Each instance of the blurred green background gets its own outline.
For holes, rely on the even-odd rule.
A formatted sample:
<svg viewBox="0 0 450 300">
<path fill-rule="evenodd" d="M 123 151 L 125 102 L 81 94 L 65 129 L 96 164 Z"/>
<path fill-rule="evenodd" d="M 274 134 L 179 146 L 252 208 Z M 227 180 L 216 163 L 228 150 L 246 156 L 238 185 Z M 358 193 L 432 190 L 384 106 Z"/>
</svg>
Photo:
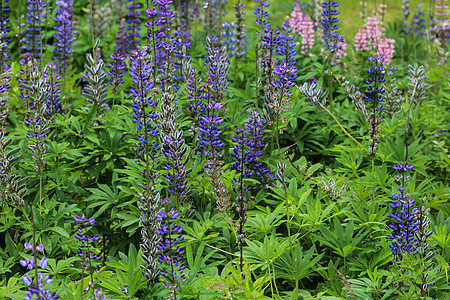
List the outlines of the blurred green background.
<svg viewBox="0 0 450 300">
<path fill-rule="evenodd" d="M 342 0 L 337 2 L 341 5 L 338 7 L 340 22 L 340 28 L 339 33 L 345 37 L 347 41 L 353 41 L 358 29 L 364 24 L 360 16 L 361 9 L 360 0 Z M 271 0 L 271 7 L 269 10 L 271 22 L 278 26 L 283 21 L 286 16 L 290 15 L 294 6 L 295 1 L 277 0 Z M 402 0 L 386 0 L 387 8 L 387 12 L 385 18 L 385 24 L 387 27 L 388 23 L 401 20 L 403 13 L 401 9 L 402 4 Z M 409 18 L 411 19 L 417 4 L 421 3 L 424 5 L 425 17 L 428 18 L 428 13 L 430 4 L 430 0 L 423 1 L 417 0 L 410 0 L 410 9 L 411 13 Z M 379 8 L 380 4 L 382 4 L 384 0 L 367 0 L 367 12 L 369 16 L 373 12 L 375 7 Z M 253 1 L 247 1 L 247 6 L 252 9 L 247 10 L 251 13 L 258 3 Z M 303 5 L 307 5 L 310 1 L 296 1 Z M 230 3 L 234 3 L 236 0 L 231 0 Z"/>
</svg>

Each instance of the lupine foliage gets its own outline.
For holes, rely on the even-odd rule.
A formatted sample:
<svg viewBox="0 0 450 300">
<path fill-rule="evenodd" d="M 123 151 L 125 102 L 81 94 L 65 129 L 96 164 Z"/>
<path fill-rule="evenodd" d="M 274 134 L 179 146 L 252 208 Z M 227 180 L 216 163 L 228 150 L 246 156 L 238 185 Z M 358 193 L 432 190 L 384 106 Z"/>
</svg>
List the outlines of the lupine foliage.
<svg viewBox="0 0 450 300">
<path fill-rule="evenodd" d="M 435 0 L 420 4 L 418 0 L 389 1 L 325 0 L 297 1 L 265 0 L 76 0 L 0 0 L 0 299 L 10 299 L 440 299 L 448 299 L 450 249 L 448 115 L 450 92 L 448 0 Z"/>
</svg>

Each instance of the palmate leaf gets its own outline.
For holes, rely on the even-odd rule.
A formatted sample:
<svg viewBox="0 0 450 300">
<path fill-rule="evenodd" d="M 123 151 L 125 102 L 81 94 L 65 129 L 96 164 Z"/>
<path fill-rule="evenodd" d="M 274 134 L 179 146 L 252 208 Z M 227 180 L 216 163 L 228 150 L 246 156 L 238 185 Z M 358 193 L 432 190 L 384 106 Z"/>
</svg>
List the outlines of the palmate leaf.
<svg viewBox="0 0 450 300">
<path fill-rule="evenodd" d="M 315 234 L 313 235 L 320 243 L 329 247 L 333 249 L 339 255 L 345 258 L 352 252 L 357 248 L 357 246 L 364 237 L 368 232 L 366 231 L 361 231 L 354 236 L 354 225 L 352 220 L 347 224 L 345 230 L 344 229 L 338 218 L 334 218 L 333 227 L 333 231 L 329 230 L 327 227 L 322 224 L 319 227 L 319 229 L 322 234 L 322 236 Z"/>
<path fill-rule="evenodd" d="M 253 241 L 246 239 L 247 246 L 243 248 L 243 254 L 244 258 L 254 265 L 256 269 L 260 268 L 264 271 L 273 265 L 275 259 L 282 255 L 286 251 L 289 244 L 288 238 L 281 242 L 279 241 L 280 239 L 275 236 L 274 230 L 270 236 L 271 237 L 265 236 L 265 237 L 263 242 L 257 241 Z"/>
<path fill-rule="evenodd" d="M 307 277 L 318 269 L 314 266 L 316 266 L 317 262 L 321 259 L 324 253 L 318 255 L 313 258 L 315 250 L 314 246 L 309 249 L 305 254 L 300 245 L 295 246 L 293 251 L 294 259 L 292 257 L 290 251 L 285 252 L 278 258 L 275 261 L 276 278 L 282 278 L 292 282 L 295 287 L 295 282 Z"/>
</svg>

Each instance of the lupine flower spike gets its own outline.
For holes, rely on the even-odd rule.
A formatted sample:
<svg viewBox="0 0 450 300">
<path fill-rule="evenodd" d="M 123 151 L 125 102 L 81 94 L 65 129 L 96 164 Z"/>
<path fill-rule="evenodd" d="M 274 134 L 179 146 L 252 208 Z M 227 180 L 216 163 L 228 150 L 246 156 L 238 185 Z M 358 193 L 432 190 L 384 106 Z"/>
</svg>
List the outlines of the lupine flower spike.
<svg viewBox="0 0 450 300">
<path fill-rule="evenodd" d="M 54 19 L 56 23 L 55 25 L 55 29 L 57 32 L 55 39 L 54 59 L 57 61 L 58 67 L 61 74 L 65 74 L 67 68 L 68 68 L 70 60 L 70 56 L 73 52 L 72 45 L 75 45 L 75 30 L 73 18 L 73 0 L 57 0 L 56 3 L 55 13 L 56 15 Z"/>
<path fill-rule="evenodd" d="M 245 20 L 244 14 L 245 14 L 244 8 L 246 7 L 244 3 L 243 5 L 240 0 L 238 0 L 236 4 L 233 7 L 235 12 L 236 26 L 236 48 L 235 55 L 238 60 L 246 56 L 247 54 L 248 35 L 247 34 L 248 30 L 246 29 Z"/>
<path fill-rule="evenodd" d="M 381 56 L 371 56 L 368 60 L 376 65 L 371 67 L 367 70 L 370 78 L 366 81 L 367 87 L 367 92 L 365 98 L 366 102 L 371 103 L 371 107 L 368 112 L 367 117 L 370 124 L 369 133 L 369 155 L 374 156 L 377 150 L 380 137 L 379 136 L 380 130 L 379 126 L 382 117 L 381 112 L 383 109 L 383 105 L 385 89 L 384 85 L 386 72 L 382 64 L 384 58 Z"/>
<path fill-rule="evenodd" d="M 398 193 L 394 193 L 392 196 L 394 202 L 390 205 L 393 210 L 390 216 L 393 218 L 393 222 L 389 226 L 393 231 L 390 238 L 393 242 L 389 245 L 392 251 L 394 263 L 402 261 L 405 254 L 417 253 L 417 246 L 419 243 L 415 237 L 416 232 L 420 223 L 415 216 L 420 212 L 414 206 L 415 200 L 411 198 L 410 194 L 406 192 L 405 183 L 411 179 L 407 172 L 415 167 L 409 163 L 395 163 L 393 169 L 399 173 L 394 176 L 395 180 L 401 184 L 398 188 Z"/>
<path fill-rule="evenodd" d="M 12 139 L 8 138 L 3 131 L 0 130 L 0 204 L 10 204 L 16 207 L 20 207 L 24 205 L 23 198 L 27 191 L 26 183 L 29 178 L 27 177 L 24 178 L 14 172 L 13 167 L 15 165 L 21 160 L 20 148 L 16 148 L 10 149 Z"/>
<path fill-rule="evenodd" d="M 329 63 L 333 66 L 335 58 L 338 61 L 339 57 L 337 53 L 341 48 L 340 43 L 344 42 L 343 36 L 339 36 L 338 29 L 338 25 L 339 20 L 337 16 L 340 13 L 336 10 L 339 5 L 337 1 L 328 0 L 328 1 L 322 3 L 321 6 L 323 8 L 322 15 L 323 18 L 321 22 L 323 30 L 323 39 L 325 43 L 325 47 L 330 51 L 329 58 Z"/>
<path fill-rule="evenodd" d="M 49 106 L 49 100 L 52 95 L 49 93 L 51 85 L 46 84 L 46 80 L 44 76 L 47 72 L 47 66 L 41 71 L 37 66 L 37 61 L 28 56 L 27 59 L 22 59 L 21 62 L 23 69 L 19 72 L 23 77 L 18 80 L 21 84 L 20 89 L 22 92 L 21 96 L 25 101 L 27 109 L 24 122 L 27 127 L 27 138 L 34 142 L 27 147 L 33 152 L 33 159 L 35 163 L 35 170 L 42 174 L 45 163 L 44 154 L 46 154 L 44 141 L 47 137 L 50 123 L 47 119 L 47 112 L 52 109 Z"/>
<path fill-rule="evenodd" d="M 27 0 L 27 19 L 26 23 L 28 24 L 25 30 L 24 43 L 22 47 L 23 53 L 26 53 L 26 55 L 30 55 L 34 58 L 40 60 L 42 47 L 41 27 L 45 20 L 46 14 L 43 10 L 47 7 L 47 1 L 41 0 Z"/>
<path fill-rule="evenodd" d="M 313 55 L 309 51 L 313 47 L 315 39 L 314 38 L 315 32 L 314 28 L 314 24 L 309 15 L 301 11 L 301 7 L 298 3 L 291 14 L 290 24 L 293 29 L 294 33 L 301 37 L 301 53 L 306 54 Z"/>
<path fill-rule="evenodd" d="M 128 33 L 127 38 L 127 50 L 130 52 L 134 50 L 140 43 L 139 38 L 141 37 L 139 32 L 141 28 L 140 25 L 141 22 L 139 17 L 141 14 L 140 10 L 141 6 L 136 0 L 128 0 L 129 4 L 127 6 L 128 12 L 126 16 L 127 30 Z"/>
<path fill-rule="evenodd" d="M 0 50 L 0 73 L 2 73 L 8 69 L 6 62 L 11 59 L 10 58 L 7 52 L 8 52 L 8 46 L 12 39 L 7 35 L 10 33 L 11 29 L 9 25 L 10 19 L 8 15 L 10 11 L 10 7 L 6 4 L 10 1 L 6 0 L 5 1 L 1 0 L 0 3 L 0 44 L 4 44 Z"/>
<path fill-rule="evenodd" d="M 81 262 L 82 276 L 81 282 L 83 282 L 84 272 L 86 271 L 90 274 L 90 279 L 86 293 L 87 293 L 92 286 L 92 290 L 94 286 L 93 272 L 100 268 L 100 266 L 98 263 L 102 258 L 101 254 L 96 254 L 95 251 L 94 242 L 98 242 L 100 240 L 100 236 L 97 234 L 92 235 L 88 233 L 90 229 L 95 223 L 95 219 L 92 217 L 88 219 L 84 214 L 81 216 L 75 216 L 74 221 L 79 224 L 76 235 L 75 234 L 76 239 L 80 241 L 80 246 L 77 251 L 78 256 L 81 258 Z"/>
<path fill-rule="evenodd" d="M 44 247 L 41 243 L 35 247 L 27 241 L 24 245 L 26 249 L 33 251 L 33 255 L 31 258 L 25 257 L 20 261 L 20 265 L 24 267 L 29 271 L 36 270 L 35 272 L 29 272 L 25 274 L 22 278 L 22 280 L 29 290 L 26 292 L 26 296 L 22 299 L 26 300 L 39 299 L 46 300 L 55 299 L 59 299 L 59 295 L 56 294 L 56 292 L 52 292 L 45 286 L 51 285 L 53 282 L 49 275 L 43 275 L 41 271 L 38 271 L 38 267 L 43 270 L 47 269 L 48 259 L 44 256 L 37 262 L 37 251 L 42 252 L 44 251 Z M 35 274 L 35 279 L 29 274 Z"/>
<path fill-rule="evenodd" d="M 355 37 L 355 47 L 357 51 L 369 51 L 373 50 L 376 51 L 378 56 L 383 56 L 384 58 L 383 64 L 389 65 L 393 57 L 395 51 L 394 48 L 395 39 L 387 38 L 384 33 L 384 28 L 380 24 L 378 20 L 377 16 L 369 16 L 365 25 L 361 27 Z"/>
<path fill-rule="evenodd" d="M 237 128 L 236 134 L 231 140 L 236 143 L 231 154 L 236 160 L 230 167 L 237 172 L 237 178 L 233 179 L 233 183 L 237 184 L 236 190 L 237 194 L 236 203 L 236 208 L 238 215 L 237 236 L 236 241 L 240 250 L 240 270 L 243 271 L 243 244 L 246 234 L 244 226 L 247 220 L 247 205 L 251 203 L 251 200 L 246 198 L 246 194 L 252 187 L 245 179 L 255 176 L 262 184 L 266 184 L 268 178 L 274 178 L 270 174 L 267 166 L 260 160 L 263 153 L 263 149 L 265 145 L 264 138 L 263 119 L 260 118 L 260 114 L 255 110 L 250 110 L 248 122 L 241 128 Z"/>
<path fill-rule="evenodd" d="M 157 115 L 154 109 L 156 105 L 153 92 L 155 86 L 152 80 L 153 68 L 152 70 L 153 63 L 147 47 L 139 47 L 132 52 L 130 59 L 131 62 L 129 74 L 132 77 L 133 85 L 130 90 L 134 100 L 132 103 L 133 117 L 133 123 L 135 123 L 137 128 L 136 133 L 138 142 L 133 149 L 139 165 L 142 162 L 145 166 L 140 172 L 142 180 L 138 185 L 140 205 L 141 239 L 142 258 L 145 264 L 140 267 L 144 269 L 143 275 L 152 281 L 156 281 L 159 275 L 159 269 L 157 265 L 157 258 L 159 254 L 157 247 L 160 237 L 155 233 L 160 225 L 156 217 L 160 196 L 155 186 L 157 182 L 158 173 L 156 171 L 156 152 L 160 147 L 156 140 L 159 130 L 156 126 L 156 121 Z"/>
</svg>

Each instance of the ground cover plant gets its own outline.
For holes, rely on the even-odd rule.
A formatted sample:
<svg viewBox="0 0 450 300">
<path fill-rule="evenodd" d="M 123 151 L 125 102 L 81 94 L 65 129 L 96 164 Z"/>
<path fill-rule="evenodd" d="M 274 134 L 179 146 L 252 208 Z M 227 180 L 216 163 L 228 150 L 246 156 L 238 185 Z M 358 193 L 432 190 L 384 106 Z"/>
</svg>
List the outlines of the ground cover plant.
<svg viewBox="0 0 450 300">
<path fill-rule="evenodd" d="M 448 140 L 450 88 L 449 7 L 448 0 L 416 1 L 292 1 L 94 0 L 0 0 L 0 299 L 449 299 L 450 221 L 448 177 L 449 163 Z"/>
</svg>

